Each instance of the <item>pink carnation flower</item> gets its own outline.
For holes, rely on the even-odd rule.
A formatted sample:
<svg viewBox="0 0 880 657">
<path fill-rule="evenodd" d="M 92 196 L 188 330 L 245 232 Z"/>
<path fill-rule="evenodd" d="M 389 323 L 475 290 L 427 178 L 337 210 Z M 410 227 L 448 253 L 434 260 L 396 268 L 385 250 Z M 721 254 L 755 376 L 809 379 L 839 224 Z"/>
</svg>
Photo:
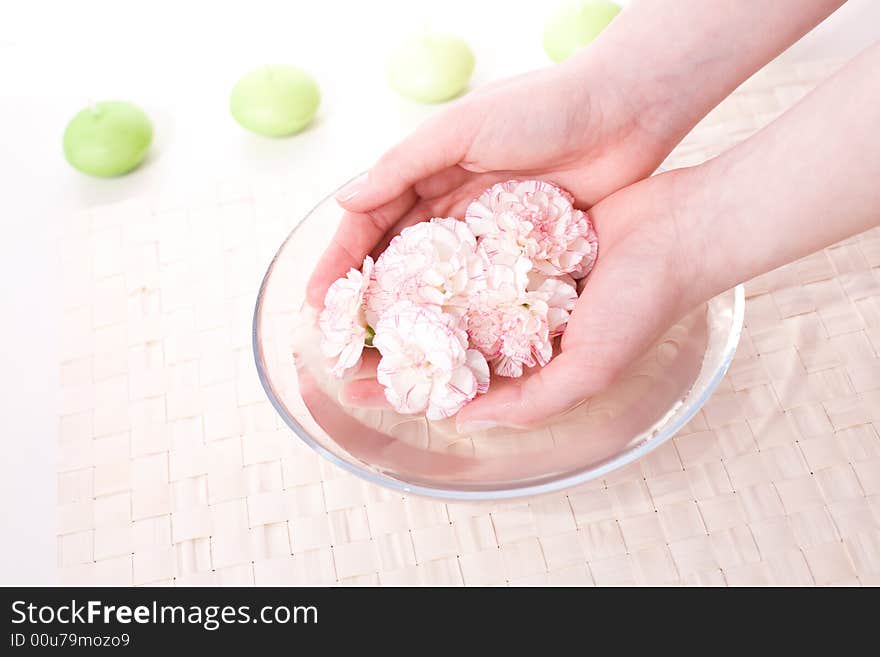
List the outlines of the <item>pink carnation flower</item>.
<svg viewBox="0 0 880 657">
<path fill-rule="evenodd" d="M 570 275 L 563 275 L 555 277 L 548 277 L 533 271 L 529 275 L 529 281 L 526 294 L 527 301 L 537 299 L 546 303 L 548 307 L 547 320 L 550 338 L 555 338 L 563 333 L 567 324 L 570 314 L 578 299 L 575 280 Z"/>
<path fill-rule="evenodd" d="M 322 336 L 320 349 L 327 358 L 337 358 L 331 369 L 332 374 L 341 378 L 359 363 L 365 343 L 372 333 L 367 324 L 365 314 L 365 297 L 374 265 L 372 258 L 366 256 L 361 272 L 351 268 L 346 276 L 335 281 L 325 294 L 324 307 L 319 316 L 319 326 Z"/>
<path fill-rule="evenodd" d="M 493 262 L 500 260 L 509 264 L 513 258 L 523 255 L 529 259 L 537 270 L 549 276 L 570 274 L 577 279 L 587 275 L 594 265 L 598 249 L 597 237 L 587 214 L 573 207 L 573 196 L 550 183 L 537 180 L 500 182 L 491 187 L 468 206 L 465 218 L 474 235 L 478 237 Z"/>
<path fill-rule="evenodd" d="M 377 374 L 378 382 L 384 386 L 387 400 L 400 413 L 425 413 L 428 419 L 435 420 L 452 416 L 479 393 L 487 392 L 489 384 L 489 369 L 485 358 L 476 350 L 468 349 L 467 334 L 460 329 L 457 317 L 403 300 L 386 309 L 378 323 L 373 343 L 382 355 Z"/>
<path fill-rule="evenodd" d="M 475 294 L 468 312 L 468 333 L 472 344 L 492 363 L 496 374 L 507 377 L 520 377 L 524 367 L 543 366 L 552 358 L 552 339 L 563 332 L 577 299 L 574 281 L 569 276 L 547 277 L 528 270 L 529 261 L 521 256 L 512 266 L 497 264 L 490 268 L 487 278 L 487 287 Z"/>
<path fill-rule="evenodd" d="M 464 222 L 449 218 L 436 218 L 406 228 L 394 238 L 377 260 L 367 298 L 367 319 L 371 326 L 376 326 L 386 310 L 400 300 L 408 300 L 421 305 L 427 305 L 459 317 L 464 316 L 470 294 L 481 285 L 484 274 L 484 264 L 476 252 L 476 239 Z"/>
</svg>

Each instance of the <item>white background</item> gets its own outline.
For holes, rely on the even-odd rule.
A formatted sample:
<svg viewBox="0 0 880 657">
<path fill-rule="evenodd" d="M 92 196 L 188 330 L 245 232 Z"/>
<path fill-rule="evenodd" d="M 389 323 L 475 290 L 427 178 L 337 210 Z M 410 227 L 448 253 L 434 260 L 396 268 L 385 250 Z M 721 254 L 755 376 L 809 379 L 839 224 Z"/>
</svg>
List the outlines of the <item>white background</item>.
<svg viewBox="0 0 880 657">
<path fill-rule="evenodd" d="M 509 0 L 362 1 L 241 0 L 234 2 L 99 0 L 3 0 L 0 10 L 0 260 L 0 445 L 0 583 L 54 583 L 56 558 L 54 450 L 58 385 L 56 267 L 51 239 L 61 222 L 76 210 L 133 196 L 164 191 L 183 194 L 216 181 L 286 169 L 306 168 L 325 179 L 327 190 L 368 166 L 374 158 L 436 108 L 416 105 L 396 97 L 384 83 L 384 63 L 392 47 L 425 28 L 456 33 L 470 42 L 478 60 L 473 85 L 549 64 L 540 46 L 542 24 L 557 2 Z M 155 121 L 155 142 L 148 164 L 131 175 L 117 180 L 92 180 L 68 168 L 61 155 L 61 137 L 67 120 L 90 100 L 125 99 L 141 105 Z M 228 93 L 239 75 L 265 63 L 293 63 L 314 73 L 322 87 L 323 100 L 317 121 L 310 130 L 292 139 L 268 140 L 244 133 L 227 115 Z M 878 37 L 880 3 L 870 0 L 852 1 L 784 57 L 806 59 L 853 54 Z"/>
</svg>

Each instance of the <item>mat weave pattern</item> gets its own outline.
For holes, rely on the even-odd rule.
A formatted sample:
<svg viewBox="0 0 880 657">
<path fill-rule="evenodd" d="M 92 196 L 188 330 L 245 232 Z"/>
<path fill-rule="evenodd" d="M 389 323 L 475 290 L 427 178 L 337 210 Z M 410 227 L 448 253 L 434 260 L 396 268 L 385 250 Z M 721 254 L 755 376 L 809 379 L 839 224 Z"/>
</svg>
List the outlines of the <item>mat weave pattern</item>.
<svg viewBox="0 0 880 657">
<path fill-rule="evenodd" d="M 155 197 L 101 208 L 70 218 L 58 243 L 64 271 L 62 406 L 59 435 L 57 532 L 60 581 L 69 584 L 199 584 L 524 585 L 528 584 L 879 585 L 880 574 L 880 230 L 875 230 L 749 282 L 745 335 L 728 375 L 707 405 L 677 437 L 641 461 L 606 478 L 562 493 L 514 504 L 484 505 L 445 504 L 400 496 L 368 484 L 325 463 L 281 424 L 257 381 L 250 344 L 251 314 L 261 274 L 293 222 L 344 176 L 308 180 L 299 172 L 267 181 L 226 184 L 191 198 Z M 750 135 L 793 103 L 836 67 L 830 64 L 790 67 L 777 64 L 749 82 L 705 120 L 671 156 L 669 167 L 697 163 Z"/>
</svg>

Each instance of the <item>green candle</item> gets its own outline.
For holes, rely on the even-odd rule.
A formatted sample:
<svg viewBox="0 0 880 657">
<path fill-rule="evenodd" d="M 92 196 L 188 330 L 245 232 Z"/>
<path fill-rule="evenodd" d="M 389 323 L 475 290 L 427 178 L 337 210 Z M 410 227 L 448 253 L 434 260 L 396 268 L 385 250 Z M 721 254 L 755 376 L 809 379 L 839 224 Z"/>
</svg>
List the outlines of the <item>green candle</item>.
<svg viewBox="0 0 880 657">
<path fill-rule="evenodd" d="M 621 9 L 618 5 L 607 0 L 580 0 L 561 10 L 548 21 L 543 36 L 543 48 L 554 61 L 559 62 L 569 57 L 576 51 L 594 40 L 605 27 L 611 22 Z"/>
<path fill-rule="evenodd" d="M 388 71 L 389 84 L 400 94 L 417 101 L 433 103 L 448 100 L 462 93 L 468 85 L 474 66 L 474 55 L 466 42 L 451 35 L 425 33 L 422 37 L 404 44 L 392 58 Z"/>
<path fill-rule="evenodd" d="M 68 124 L 63 137 L 64 158 L 77 170 L 92 176 L 109 177 L 122 175 L 136 168 L 144 159 L 151 143 L 153 131 L 149 118 L 141 109 L 130 103 L 118 101 L 107 101 L 97 103 L 79 112 Z"/>
<path fill-rule="evenodd" d="M 258 68 L 242 77 L 233 88 L 230 99 L 230 112 L 237 122 L 245 128 L 260 135 L 271 137 L 282 137 L 292 135 L 304 129 L 313 119 L 320 103 L 320 92 L 317 82 L 306 72 L 294 66 L 275 65 Z"/>
</svg>

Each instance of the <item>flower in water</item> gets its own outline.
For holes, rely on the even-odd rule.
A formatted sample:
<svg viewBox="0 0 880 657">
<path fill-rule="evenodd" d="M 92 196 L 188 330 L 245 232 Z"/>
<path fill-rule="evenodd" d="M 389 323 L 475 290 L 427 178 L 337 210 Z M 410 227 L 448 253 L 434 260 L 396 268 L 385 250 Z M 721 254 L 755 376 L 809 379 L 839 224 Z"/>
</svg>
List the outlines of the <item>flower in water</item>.
<svg viewBox="0 0 880 657">
<path fill-rule="evenodd" d="M 551 338 L 561 335 L 564 331 L 571 312 L 574 308 L 578 299 L 575 280 L 570 275 L 564 275 L 553 277 L 548 277 L 532 270 L 529 274 L 529 281 L 526 293 L 527 300 L 540 300 L 548 305 L 547 319 L 549 334 Z"/>
<path fill-rule="evenodd" d="M 365 344 L 376 347 L 381 356 L 376 375 L 388 401 L 399 412 L 424 414 L 430 421 L 450 417 L 489 387 L 490 365 L 497 375 L 519 378 L 526 368 L 546 365 L 553 356 L 553 340 L 564 332 L 577 299 L 575 280 L 588 275 L 595 263 L 598 250 L 597 236 L 587 214 L 574 208 L 572 195 L 550 183 L 533 180 L 505 182 L 492 186 L 469 205 L 464 222 L 451 218 L 436 218 L 407 227 L 393 239 L 375 263 L 367 256 L 361 271 L 352 270 L 329 288 L 319 320 L 322 352 L 335 361 L 331 371 L 340 378 L 358 365 Z"/>
<path fill-rule="evenodd" d="M 372 337 L 373 333 L 367 323 L 365 313 L 365 298 L 374 265 L 372 257 L 366 256 L 361 272 L 352 268 L 345 276 L 335 281 L 327 291 L 324 301 L 324 307 L 319 316 L 319 327 L 322 335 L 321 350 L 327 358 L 337 358 L 331 369 L 332 374 L 341 378 L 359 363 L 365 343 Z"/>
<path fill-rule="evenodd" d="M 428 420 L 436 420 L 452 416 L 477 395 L 489 389 L 489 368 L 484 356 L 474 349 L 468 349 L 467 334 L 460 327 L 459 318 L 426 306 L 420 306 L 406 299 L 396 303 L 384 312 L 377 325 L 373 344 L 382 355 L 377 372 L 378 382 L 384 386 L 387 400 L 400 413 L 425 413 Z"/>
<path fill-rule="evenodd" d="M 528 259 L 521 256 L 512 266 L 497 264 L 491 267 L 487 275 L 487 286 L 474 295 L 467 317 L 468 334 L 471 342 L 492 364 L 497 375 L 508 377 L 520 377 L 524 368 L 547 364 L 552 356 L 552 340 L 563 332 L 577 299 L 574 281 L 569 276 L 549 277 L 530 271 Z"/>
<path fill-rule="evenodd" d="M 545 180 L 499 182 L 487 190 L 468 206 L 465 219 L 492 261 L 508 263 L 522 255 L 531 261 L 535 269 L 549 276 L 570 274 L 577 279 L 587 275 L 594 265 L 598 249 L 597 237 L 587 214 L 573 207 L 573 196 Z"/>
<path fill-rule="evenodd" d="M 376 326 L 387 309 L 400 300 L 408 300 L 420 305 L 425 305 L 460 317 L 464 316 L 470 294 L 481 285 L 484 274 L 484 264 L 476 252 L 476 239 L 464 222 L 449 218 L 436 218 L 406 228 L 392 240 L 387 248 L 379 257 L 375 266 L 367 300 L 367 317 L 370 324 Z"/>
</svg>

